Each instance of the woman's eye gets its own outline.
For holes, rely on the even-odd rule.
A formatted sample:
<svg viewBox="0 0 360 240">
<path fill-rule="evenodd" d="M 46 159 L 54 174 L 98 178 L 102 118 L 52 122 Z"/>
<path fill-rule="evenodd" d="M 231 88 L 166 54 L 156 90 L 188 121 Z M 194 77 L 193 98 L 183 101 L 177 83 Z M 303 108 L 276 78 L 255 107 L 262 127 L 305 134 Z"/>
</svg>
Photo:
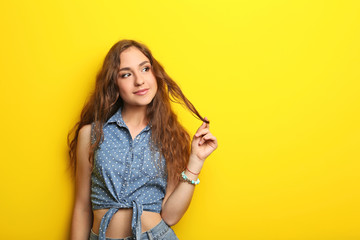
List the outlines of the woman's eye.
<svg viewBox="0 0 360 240">
<path fill-rule="evenodd" d="M 130 74 L 131 73 L 125 73 L 127 74 L 122 74 L 121 77 L 122 78 L 128 77 Z"/>
<path fill-rule="evenodd" d="M 149 67 L 146 67 L 142 69 L 144 70 L 142 71 L 146 70 L 144 71 L 149 71 L 151 69 Z"/>
</svg>

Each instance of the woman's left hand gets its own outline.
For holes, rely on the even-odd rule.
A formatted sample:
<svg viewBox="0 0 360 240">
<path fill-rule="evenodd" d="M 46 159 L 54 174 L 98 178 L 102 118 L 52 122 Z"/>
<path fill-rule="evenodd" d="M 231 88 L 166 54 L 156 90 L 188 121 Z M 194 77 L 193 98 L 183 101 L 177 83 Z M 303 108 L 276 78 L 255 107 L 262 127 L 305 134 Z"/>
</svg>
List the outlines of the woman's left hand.
<svg viewBox="0 0 360 240">
<path fill-rule="evenodd" d="M 203 124 L 199 127 L 192 140 L 191 149 L 191 154 L 192 156 L 197 158 L 202 161 L 203 161 L 216 149 L 218 145 L 216 137 L 212 135 L 212 134 L 209 129 L 209 124 L 205 122 L 203 122 Z M 207 120 L 206 116 L 205 119 Z"/>
</svg>

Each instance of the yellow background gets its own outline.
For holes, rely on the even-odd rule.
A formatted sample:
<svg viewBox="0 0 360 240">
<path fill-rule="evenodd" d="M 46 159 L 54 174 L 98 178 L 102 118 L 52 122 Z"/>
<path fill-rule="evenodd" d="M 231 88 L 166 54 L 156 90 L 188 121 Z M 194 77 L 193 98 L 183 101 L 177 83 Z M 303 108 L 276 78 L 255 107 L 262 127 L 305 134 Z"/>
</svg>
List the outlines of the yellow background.
<svg viewBox="0 0 360 240">
<path fill-rule="evenodd" d="M 238 1 L 234 0 L 198 1 L 118 1 L 5 1 L 0 3 L 1 44 L 0 101 L 1 112 L 0 225 L 0 239 L 66 239 L 69 230 L 74 190 L 67 168 L 67 155 L 66 134 L 78 119 L 84 103 L 94 86 L 95 76 L 106 53 L 114 43 L 123 38 L 134 39 L 145 43 L 202 114 L 210 119 L 212 132 L 218 138 L 219 147 L 206 162 L 190 208 L 183 218 L 174 228 L 180 239 L 306 240 L 360 240 L 360 165 L 359 161 L 360 119 L 359 109 L 360 71 L 360 1 L 290 1 L 272 0 Z M 185 126 L 193 134 L 200 122 L 180 107 L 176 107 Z"/>
</svg>

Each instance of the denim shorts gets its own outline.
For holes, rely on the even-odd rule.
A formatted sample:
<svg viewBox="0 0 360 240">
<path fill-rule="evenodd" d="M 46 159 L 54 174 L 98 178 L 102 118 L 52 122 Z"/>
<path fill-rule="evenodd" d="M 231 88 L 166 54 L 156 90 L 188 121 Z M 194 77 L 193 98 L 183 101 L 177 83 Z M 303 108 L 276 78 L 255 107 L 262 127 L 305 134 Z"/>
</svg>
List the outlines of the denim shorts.
<svg viewBox="0 0 360 240">
<path fill-rule="evenodd" d="M 141 240 L 179 240 L 174 232 L 163 220 L 159 221 L 161 222 L 151 229 L 145 232 L 141 233 Z M 117 239 L 111 238 L 106 238 L 106 240 L 135 240 L 135 237 L 131 236 L 132 237 L 120 238 L 122 239 L 116 238 Z M 98 235 L 96 234 L 91 230 L 89 240 L 98 240 Z"/>
</svg>

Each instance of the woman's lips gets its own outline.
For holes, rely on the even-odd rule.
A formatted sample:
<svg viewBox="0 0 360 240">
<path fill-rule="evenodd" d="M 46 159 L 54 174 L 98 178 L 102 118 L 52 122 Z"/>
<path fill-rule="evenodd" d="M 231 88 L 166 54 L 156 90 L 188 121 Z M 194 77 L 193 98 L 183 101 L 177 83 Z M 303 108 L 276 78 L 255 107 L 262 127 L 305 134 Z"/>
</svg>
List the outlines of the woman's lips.
<svg viewBox="0 0 360 240">
<path fill-rule="evenodd" d="M 134 94 L 139 95 L 145 95 L 148 91 L 150 89 L 144 89 L 134 92 Z"/>
</svg>

